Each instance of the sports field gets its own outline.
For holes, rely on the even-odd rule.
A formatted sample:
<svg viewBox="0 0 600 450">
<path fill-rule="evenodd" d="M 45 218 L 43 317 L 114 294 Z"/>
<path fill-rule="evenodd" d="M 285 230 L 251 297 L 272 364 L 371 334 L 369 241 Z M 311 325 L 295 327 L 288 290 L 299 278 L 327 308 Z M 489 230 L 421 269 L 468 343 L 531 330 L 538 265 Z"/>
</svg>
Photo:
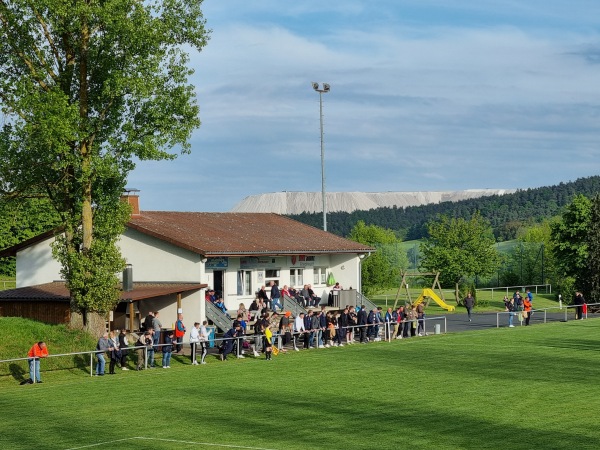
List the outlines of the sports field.
<svg viewBox="0 0 600 450">
<path fill-rule="evenodd" d="M 43 384 L 22 386 L 3 383 L 0 393 L 0 449 L 220 449 L 243 448 L 266 449 L 340 449 L 541 448 L 548 449 L 599 448 L 600 432 L 597 419 L 600 403 L 595 386 L 600 365 L 600 320 L 586 320 L 526 327 L 495 329 L 325 349 L 315 349 L 276 356 L 273 361 L 249 358 L 222 362 L 212 358 L 206 366 L 191 366 L 184 358 L 171 369 L 119 372 L 114 376 L 90 377 L 83 371 L 42 371 Z"/>
</svg>

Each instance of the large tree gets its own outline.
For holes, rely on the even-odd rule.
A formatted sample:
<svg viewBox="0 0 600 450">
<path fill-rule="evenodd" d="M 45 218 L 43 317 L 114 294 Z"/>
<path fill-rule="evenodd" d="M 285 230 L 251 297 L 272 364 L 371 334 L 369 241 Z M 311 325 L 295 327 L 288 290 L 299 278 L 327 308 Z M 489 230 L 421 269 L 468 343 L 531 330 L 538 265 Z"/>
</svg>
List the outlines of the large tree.
<svg viewBox="0 0 600 450">
<path fill-rule="evenodd" d="M 172 147 L 187 153 L 192 131 L 200 125 L 193 86 L 187 80 L 193 71 L 187 66 L 188 56 L 184 48 L 200 50 L 205 46 L 208 34 L 198 0 L 0 0 L 0 105 L 5 118 L 0 135 L 0 195 L 8 197 L 43 197 L 48 199 L 59 216 L 63 232 L 59 235 L 54 248 L 72 297 L 74 307 L 82 311 L 105 311 L 113 307 L 119 296 L 116 274 L 123 268 L 123 260 L 115 244 L 128 218 L 128 207 L 119 201 L 128 174 L 134 167 L 133 160 L 161 160 L 173 158 Z"/>
<path fill-rule="evenodd" d="M 590 223 L 587 237 L 588 255 L 588 264 L 589 278 L 590 294 L 588 298 L 590 303 L 596 303 L 600 301 L 600 195 L 596 195 L 592 201 L 590 213 Z"/>
<path fill-rule="evenodd" d="M 577 195 L 565 209 L 560 220 L 552 224 L 551 229 L 556 265 L 559 271 L 559 276 L 564 280 L 572 279 L 574 282 L 563 283 L 568 287 L 560 292 L 566 301 L 570 301 L 573 294 L 571 291 L 573 287 L 582 291 L 588 296 L 590 292 L 590 282 L 588 266 L 589 257 L 588 242 L 588 234 L 590 227 L 592 204 L 591 200 L 583 195 Z"/>
<path fill-rule="evenodd" d="M 497 270 L 500 260 L 497 250 L 494 245 L 495 241 L 490 224 L 477 213 L 468 220 L 461 218 L 450 218 L 441 215 L 438 219 L 428 223 L 428 237 L 421 244 L 422 260 L 421 264 L 427 271 L 440 272 L 440 282 L 444 285 L 454 285 L 457 305 L 459 301 L 459 285 L 463 276 L 471 277 L 476 275 L 484 277 L 490 275 Z"/>
<path fill-rule="evenodd" d="M 364 260 L 361 267 L 362 287 L 363 291 L 367 296 L 383 289 L 396 286 L 399 282 L 398 278 L 401 270 L 406 268 L 407 264 L 406 252 L 401 249 L 398 244 L 401 242 L 392 230 L 387 229 L 374 225 L 367 225 L 361 220 L 354 226 L 348 238 L 362 244 L 369 245 L 377 248 L 377 251 Z"/>
</svg>

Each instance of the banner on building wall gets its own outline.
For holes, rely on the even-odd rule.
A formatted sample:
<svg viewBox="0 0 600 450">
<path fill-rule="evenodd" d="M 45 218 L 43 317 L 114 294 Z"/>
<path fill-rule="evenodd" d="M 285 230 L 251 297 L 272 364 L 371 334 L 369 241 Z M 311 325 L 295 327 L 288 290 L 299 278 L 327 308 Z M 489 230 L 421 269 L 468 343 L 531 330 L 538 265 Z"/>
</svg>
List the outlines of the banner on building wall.
<svg viewBox="0 0 600 450">
<path fill-rule="evenodd" d="M 207 262 L 205 264 L 205 269 L 224 269 L 228 267 L 228 257 L 210 257 L 212 258 L 207 258 Z"/>
<path fill-rule="evenodd" d="M 310 267 L 314 266 L 315 262 L 315 256 L 299 255 L 294 255 L 289 258 L 290 260 L 290 266 L 293 267 Z"/>
<path fill-rule="evenodd" d="M 275 257 L 241 257 L 240 260 L 240 269 L 270 268 L 277 268 L 276 259 Z"/>
</svg>

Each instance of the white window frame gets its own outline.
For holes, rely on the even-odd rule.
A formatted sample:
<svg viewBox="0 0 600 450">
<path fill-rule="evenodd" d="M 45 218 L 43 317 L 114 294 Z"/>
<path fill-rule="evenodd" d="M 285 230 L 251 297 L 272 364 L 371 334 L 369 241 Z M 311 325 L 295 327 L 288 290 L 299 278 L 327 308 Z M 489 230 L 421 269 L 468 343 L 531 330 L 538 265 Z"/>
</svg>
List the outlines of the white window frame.
<svg viewBox="0 0 600 450">
<path fill-rule="evenodd" d="M 242 269 L 237 271 L 237 296 L 248 296 L 253 294 L 252 287 L 252 271 Z"/>
<path fill-rule="evenodd" d="M 281 286 L 280 281 L 281 274 L 281 270 L 279 269 L 265 269 L 264 285 L 269 289 L 270 283 L 272 281 L 274 281 L 276 285 Z"/>
<path fill-rule="evenodd" d="M 326 267 L 314 267 L 313 270 L 313 285 L 326 285 L 327 283 L 327 278 L 328 270 L 330 270 Z"/>
<path fill-rule="evenodd" d="M 304 284 L 304 276 L 303 269 L 299 268 L 293 268 L 291 269 L 290 270 L 290 285 L 293 286 L 303 286 Z"/>
</svg>

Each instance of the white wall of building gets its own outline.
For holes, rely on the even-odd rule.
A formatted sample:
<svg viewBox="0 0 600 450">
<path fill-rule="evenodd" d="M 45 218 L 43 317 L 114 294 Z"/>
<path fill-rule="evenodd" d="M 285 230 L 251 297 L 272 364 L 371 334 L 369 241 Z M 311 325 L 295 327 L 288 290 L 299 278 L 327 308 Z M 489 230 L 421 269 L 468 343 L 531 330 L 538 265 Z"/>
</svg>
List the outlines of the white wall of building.
<svg viewBox="0 0 600 450">
<path fill-rule="evenodd" d="M 137 282 L 154 282 L 158 281 L 181 282 L 201 282 L 201 255 L 192 252 L 173 245 L 169 243 L 128 228 L 120 239 L 118 244 L 127 263 L 133 265 L 133 280 Z"/>
<path fill-rule="evenodd" d="M 61 266 L 52 256 L 51 244 L 54 242 L 54 236 L 34 245 L 24 248 L 17 253 L 16 264 L 16 286 L 17 288 L 53 282 L 62 279 L 60 273 Z"/>
</svg>

